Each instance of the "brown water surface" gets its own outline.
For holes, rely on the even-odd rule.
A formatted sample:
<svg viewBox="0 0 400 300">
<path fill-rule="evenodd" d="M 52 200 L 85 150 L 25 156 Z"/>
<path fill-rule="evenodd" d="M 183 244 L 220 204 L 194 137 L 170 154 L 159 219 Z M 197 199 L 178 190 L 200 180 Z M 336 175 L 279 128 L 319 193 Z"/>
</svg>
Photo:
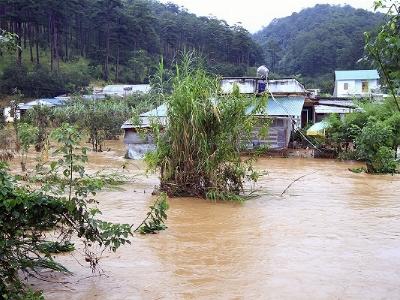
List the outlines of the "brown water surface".
<svg viewBox="0 0 400 300">
<path fill-rule="evenodd" d="M 143 236 L 135 235 L 131 240 L 133 245 L 121 247 L 116 253 L 106 253 L 101 260 L 101 267 L 106 275 L 93 277 L 89 269 L 77 263 L 82 259 L 78 251 L 57 258 L 75 274 L 71 276 L 59 275 L 52 279 L 67 283 L 34 282 L 36 287 L 44 290 L 47 299 L 204 299 L 400 299 L 400 176 L 376 176 L 349 173 L 348 168 L 359 165 L 328 160 L 264 158 L 257 161 L 257 167 L 269 172 L 257 185 L 264 194 L 241 205 L 228 203 L 213 203 L 199 199 L 170 199 L 170 209 L 168 213 L 168 229 L 156 235 Z M 125 191 L 106 191 L 99 194 L 98 199 L 105 218 L 112 221 L 138 224 L 145 215 L 149 205 L 154 199 L 150 193 L 158 182 L 156 176 L 138 176 L 135 183 L 124 186 Z M 119 166 L 124 163 L 118 151 L 91 155 L 91 167 Z M 144 164 L 129 162 L 128 171 L 140 174 Z M 281 198 L 280 194 L 293 180 L 305 174 L 309 174 L 292 185 Z"/>
</svg>

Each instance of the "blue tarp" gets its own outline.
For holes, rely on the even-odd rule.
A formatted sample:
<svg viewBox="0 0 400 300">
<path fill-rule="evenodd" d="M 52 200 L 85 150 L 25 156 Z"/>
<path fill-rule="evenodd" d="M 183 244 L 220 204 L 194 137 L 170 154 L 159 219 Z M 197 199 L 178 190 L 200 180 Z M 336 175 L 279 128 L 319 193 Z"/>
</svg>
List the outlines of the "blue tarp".
<svg viewBox="0 0 400 300">
<path fill-rule="evenodd" d="M 312 125 L 307 131 L 306 134 L 309 136 L 325 136 L 325 130 L 329 127 L 329 123 L 325 121 L 321 121 Z"/>
</svg>

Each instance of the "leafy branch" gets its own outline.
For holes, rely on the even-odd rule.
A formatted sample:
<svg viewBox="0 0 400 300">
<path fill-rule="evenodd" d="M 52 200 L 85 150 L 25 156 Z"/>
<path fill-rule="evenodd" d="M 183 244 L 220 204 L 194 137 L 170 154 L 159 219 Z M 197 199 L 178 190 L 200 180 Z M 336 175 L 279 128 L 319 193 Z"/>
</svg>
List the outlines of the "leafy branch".
<svg viewBox="0 0 400 300">
<path fill-rule="evenodd" d="M 150 206 L 150 210 L 147 214 L 147 216 L 142 222 L 133 232 L 140 232 L 141 234 L 156 233 L 167 228 L 165 224 L 167 217 L 166 211 L 169 209 L 169 205 L 167 201 L 167 196 L 165 193 L 161 193 L 160 195 L 152 206 Z"/>
</svg>

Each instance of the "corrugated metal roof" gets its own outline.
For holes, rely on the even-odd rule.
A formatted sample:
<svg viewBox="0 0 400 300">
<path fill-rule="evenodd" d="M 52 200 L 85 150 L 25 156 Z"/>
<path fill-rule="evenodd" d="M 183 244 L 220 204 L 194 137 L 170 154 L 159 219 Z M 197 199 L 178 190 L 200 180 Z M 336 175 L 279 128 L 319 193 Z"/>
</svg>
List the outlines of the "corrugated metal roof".
<svg viewBox="0 0 400 300">
<path fill-rule="evenodd" d="M 241 94 L 249 94 L 256 93 L 257 89 L 257 79 L 249 78 L 251 79 L 239 78 L 226 78 L 221 80 L 221 90 L 223 94 L 228 94 L 233 92 L 233 87 L 235 83 L 238 87 Z"/>
<path fill-rule="evenodd" d="M 25 110 L 32 108 L 33 106 L 40 105 L 52 107 L 56 106 L 60 106 L 65 104 L 65 100 L 56 98 L 48 98 L 44 99 L 40 99 L 28 102 L 18 107 L 20 108 L 18 109 Z"/>
<path fill-rule="evenodd" d="M 166 104 L 162 104 L 156 108 L 140 115 L 140 117 L 166 117 L 167 115 L 167 109 Z"/>
<path fill-rule="evenodd" d="M 276 102 L 270 97 L 265 108 L 266 114 L 259 113 L 260 116 L 266 115 L 271 116 L 293 116 L 300 117 L 303 106 L 306 97 L 291 96 L 287 97 L 275 97 Z M 166 125 L 167 106 L 164 104 L 156 108 L 140 115 L 141 123 L 140 125 L 133 125 L 130 120 L 126 121 L 120 128 L 124 129 L 139 127 L 149 127 L 153 118 L 157 117 L 160 123 Z M 254 108 L 254 106 L 247 109 L 247 113 L 250 113 Z"/>
<path fill-rule="evenodd" d="M 165 104 L 162 104 L 156 108 L 144 113 L 143 113 L 139 116 L 140 118 L 140 124 L 132 124 L 131 120 L 127 120 L 121 127 L 122 129 L 137 128 L 147 128 L 151 127 L 152 122 L 156 119 L 163 125 L 166 125 L 167 108 Z"/>
<path fill-rule="evenodd" d="M 271 116 L 301 116 L 301 114 L 305 99 L 305 97 L 275 97 L 275 101 L 270 97 L 268 100 L 267 105 L 265 109 L 266 115 Z M 252 111 L 255 107 L 250 107 L 247 111 L 248 113 Z M 263 115 L 262 113 L 258 115 Z"/>
<path fill-rule="evenodd" d="M 294 116 L 300 116 L 305 101 L 305 97 L 295 96 L 289 96 L 287 97 L 275 97 L 276 102 L 270 97 L 267 103 L 266 111 L 267 115 L 274 116 L 285 116 L 289 115 Z M 148 112 L 141 114 L 140 117 L 167 117 L 167 108 L 165 104 L 164 104 Z M 254 107 L 251 107 L 246 110 L 249 114 L 253 109 Z"/>
<path fill-rule="evenodd" d="M 107 94 L 108 93 L 115 93 L 134 92 L 141 92 L 145 93 L 149 92 L 150 88 L 150 85 L 148 84 L 138 84 L 134 85 L 108 85 L 103 88 L 103 93 Z"/>
<path fill-rule="evenodd" d="M 319 105 L 333 105 L 345 107 L 357 107 L 357 105 L 353 102 L 355 101 L 349 100 L 336 100 L 320 99 L 319 101 Z"/>
<path fill-rule="evenodd" d="M 361 79 L 368 80 L 379 79 L 380 77 L 377 70 L 349 70 L 345 71 L 335 71 L 335 79 L 338 80 L 358 80 L 356 79 L 363 80 Z"/>
<path fill-rule="evenodd" d="M 315 105 L 314 109 L 316 114 L 331 114 L 335 113 L 340 114 L 344 114 L 353 112 L 355 109 L 343 107 L 339 107 L 322 105 Z"/>
</svg>

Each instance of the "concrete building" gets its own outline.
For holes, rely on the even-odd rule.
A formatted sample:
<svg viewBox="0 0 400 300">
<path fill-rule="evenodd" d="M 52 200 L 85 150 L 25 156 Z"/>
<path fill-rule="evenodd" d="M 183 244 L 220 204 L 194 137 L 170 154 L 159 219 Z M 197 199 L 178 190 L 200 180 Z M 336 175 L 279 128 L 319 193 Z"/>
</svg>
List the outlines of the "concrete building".
<svg viewBox="0 0 400 300">
<path fill-rule="evenodd" d="M 377 70 L 350 70 L 348 71 L 335 71 L 335 78 L 334 97 L 368 97 L 372 95 L 376 90 L 379 90 L 379 81 L 380 77 Z"/>
</svg>

